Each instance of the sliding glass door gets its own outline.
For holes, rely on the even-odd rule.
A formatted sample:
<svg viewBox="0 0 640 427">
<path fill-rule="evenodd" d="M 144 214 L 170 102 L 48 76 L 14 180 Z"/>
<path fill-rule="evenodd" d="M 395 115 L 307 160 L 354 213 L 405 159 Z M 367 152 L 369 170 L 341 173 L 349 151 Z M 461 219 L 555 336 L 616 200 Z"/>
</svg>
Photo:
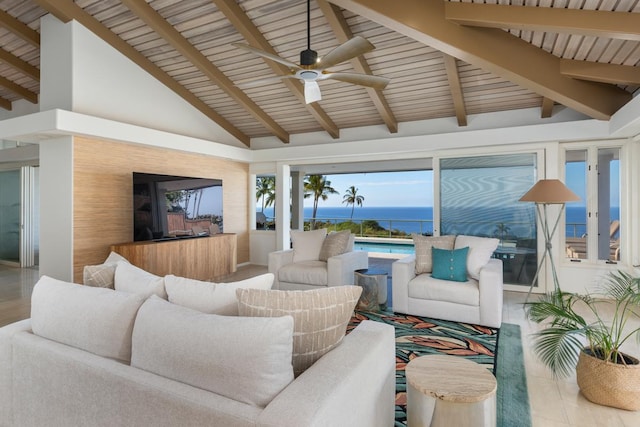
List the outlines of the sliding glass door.
<svg viewBox="0 0 640 427">
<path fill-rule="evenodd" d="M 21 205 L 21 175 L 20 170 L 10 170 L 6 171 L 0 171 L 0 262 L 11 264 L 19 265 L 20 259 L 20 227 Z"/>
<path fill-rule="evenodd" d="M 535 207 L 533 203 L 525 203 L 517 201 L 536 182 L 536 153 L 524 154 L 449 158 L 440 160 L 440 234 L 445 235 L 459 234 L 499 238 L 500 242 L 494 256 L 503 261 L 505 283 L 530 286 L 537 267 L 537 248 Z"/>
</svg>

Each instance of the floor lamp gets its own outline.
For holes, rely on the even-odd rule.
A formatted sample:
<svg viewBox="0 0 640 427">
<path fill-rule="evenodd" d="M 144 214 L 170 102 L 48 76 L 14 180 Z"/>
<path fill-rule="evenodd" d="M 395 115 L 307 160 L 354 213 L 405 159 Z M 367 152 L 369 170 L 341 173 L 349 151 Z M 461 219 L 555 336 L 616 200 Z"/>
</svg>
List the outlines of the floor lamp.
<svg viewBox="0 0 640 427">
<path fill-rule="evenodd" d="M 548 256 L 550 262 L 555 291 L 559 291 L 560 289 L 554 261 L 551 251 L 552 245 L 552 240 L 560 220 L 565 207 L 565 203 L 580 200 L 580 198 L 568 188 L 559 180 L 554 179 L 541 179 L 532 188 L 518 200 L 522 202 L 534 202 L 545 240 L 545 249 L 539 263 L 525 301 L 527 302 L 538 277 L 546 257 Z M 551 204 L 560 204 L 561 208 L 555 221 L 551 229 L 547 211 L 547 206 Z"/>
</svg>

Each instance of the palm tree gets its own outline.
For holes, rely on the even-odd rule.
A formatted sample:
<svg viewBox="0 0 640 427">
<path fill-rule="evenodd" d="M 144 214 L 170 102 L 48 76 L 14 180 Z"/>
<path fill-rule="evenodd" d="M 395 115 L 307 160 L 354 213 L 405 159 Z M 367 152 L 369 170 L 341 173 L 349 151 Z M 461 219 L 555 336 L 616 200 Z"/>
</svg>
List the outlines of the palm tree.
<svg viewBox="0 0 640 427">
<path fill-rule="evenodd" d="M 343 199 L 342 203 L 347 205 L 347 208 L 350 204 L 352 206 L 351 215 L 352 220 L 353 216 L 355 205 L 362 207 L 364 199 L 364 196 L 357 194 L 358 190 L 355 186 L 352 186 L 347 189 Z"/>
<path fill-rule="evenodd" d="M 262 207 L 261 212 L 264 212 L 264 208 L 273 205 L 275 201 L 275 177 L 269 176 L 259 177 L 258 176 L 256 186 L 256 201 L 260 201 L 262 198 Z"/>
<path fill-rule="evenodd" d="M 331 187 L 331 182 L 321 175 L 309 175 L 304 182 L 304 198 L 307 198 L 313 195 L 314 201 L 313 206 L 312 217 L 310 226 L 311 230 L 315 228 L 315 221 L 318 205 L 320 198 L 324 201 L 328 198 L 329 194 L 339 194 L 335 189 Z"/>
</svg>

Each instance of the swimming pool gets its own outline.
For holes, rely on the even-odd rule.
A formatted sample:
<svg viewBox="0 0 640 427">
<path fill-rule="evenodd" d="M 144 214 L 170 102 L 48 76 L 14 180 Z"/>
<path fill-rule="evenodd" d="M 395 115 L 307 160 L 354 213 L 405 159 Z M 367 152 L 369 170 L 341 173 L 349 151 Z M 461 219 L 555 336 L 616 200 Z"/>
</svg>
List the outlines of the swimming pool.
<svg viewBox="0 0 640 427">
<path fill-rule="evenodd" d="M 354 250 L 364 251 L 378 253 L 406 254 L 411 254 L 415 253 L 415 248 L 413 244 L 395 243 L 362 242 L 355 242 L 354 246 Z"/>
</svg>

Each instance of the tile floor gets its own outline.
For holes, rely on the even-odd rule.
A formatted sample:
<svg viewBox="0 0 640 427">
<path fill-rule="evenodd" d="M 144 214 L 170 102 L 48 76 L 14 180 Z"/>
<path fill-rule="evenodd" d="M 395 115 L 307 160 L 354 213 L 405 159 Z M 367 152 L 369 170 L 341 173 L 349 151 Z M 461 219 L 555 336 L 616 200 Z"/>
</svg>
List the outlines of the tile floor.
<svg viewBox="0 0 640 427">
<path fill-rule="evenodd" d="M 536 331 L 538 326 L 525 318 L 522 306 L 526 293 L 505 292 L 504 301 L 503 321 L 520 325 L 523 339 L 523 345 L 532 417 L 534 427 L 640 427 L 640 412 L 631 412 L 596 405 L 588 401 L 580 394 L 574 377 L 560 380 L 554 379 L 550 372 L 537 360 L 531 349 L 532 341 L 529 334 Z M 32 288 L 39 276 L 36 269 L 18 269 L 0 265 L 0 326 L 28 317 L 30 306 L 29 300 Z M 243 266 L 226 281 L 239 280 L 266 272 L 266 266 Z M 390 272 L 390 266 L 394 258 L 370 258 L 370 268 L 385 269 Z M 637 357 L 640 356 L 640 343 L 632 340 L 624 347 L 625 351 Z M 640 327 L 640 319 L 634 319 L 630 328 Z"/>
</svg>

